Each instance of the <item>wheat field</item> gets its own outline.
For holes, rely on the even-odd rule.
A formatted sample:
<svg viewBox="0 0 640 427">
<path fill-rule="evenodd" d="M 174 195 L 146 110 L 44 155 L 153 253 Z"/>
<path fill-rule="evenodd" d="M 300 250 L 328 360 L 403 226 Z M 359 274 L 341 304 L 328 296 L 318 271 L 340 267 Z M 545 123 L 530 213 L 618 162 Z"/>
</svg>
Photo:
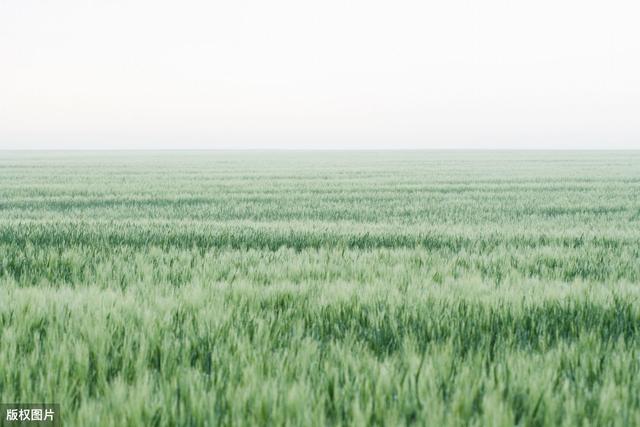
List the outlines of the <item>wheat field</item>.
<svg viewBox="0 0 640 427">
<path fill-rule="evenodd" d="M 640 425 L 640 152 L 390 151 L 0 152 L 0 402 L 60 402 L 64 426 L 396 425 L 463 426 Z"/>
</svg>

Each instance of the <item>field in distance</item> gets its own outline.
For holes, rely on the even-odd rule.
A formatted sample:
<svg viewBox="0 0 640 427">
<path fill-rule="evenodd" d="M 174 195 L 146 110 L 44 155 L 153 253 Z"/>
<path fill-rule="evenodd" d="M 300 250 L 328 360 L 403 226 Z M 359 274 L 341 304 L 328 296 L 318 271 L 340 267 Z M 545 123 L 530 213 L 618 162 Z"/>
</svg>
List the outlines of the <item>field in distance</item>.
<svg viewBox="0 0 640 427">
<path fill-rule="evenodd" d="M 0 152 L 0 402 L 60 402 L 65 426 L 167 425 L 493 425 L 640 425 L 640 152 L 373 151 L 353 152 Z"/>
</svg>

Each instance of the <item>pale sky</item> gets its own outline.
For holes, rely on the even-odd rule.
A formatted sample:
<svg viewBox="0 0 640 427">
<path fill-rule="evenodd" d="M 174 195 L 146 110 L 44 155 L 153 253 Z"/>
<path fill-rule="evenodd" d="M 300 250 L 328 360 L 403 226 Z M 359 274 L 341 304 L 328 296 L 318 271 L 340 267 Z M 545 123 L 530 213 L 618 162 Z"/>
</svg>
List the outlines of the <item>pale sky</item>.
<svg viewBox="0 0 640 427">
<path fill-rule="evenodd" d="M 425 1 L 325 0 L 321 1 L 283 0 L 171 1 L 153 0 L 0 0 L 0 148 L 545 148 L 640 148 L 640 1 L 545 0 Z"/>
</svg>

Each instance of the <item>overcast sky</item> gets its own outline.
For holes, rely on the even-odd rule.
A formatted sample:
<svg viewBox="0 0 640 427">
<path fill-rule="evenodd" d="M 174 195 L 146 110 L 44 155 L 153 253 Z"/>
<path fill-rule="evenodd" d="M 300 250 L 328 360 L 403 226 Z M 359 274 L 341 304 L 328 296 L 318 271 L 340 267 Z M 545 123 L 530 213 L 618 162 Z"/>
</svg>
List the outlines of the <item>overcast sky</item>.
<svg viewBox="0 0 640 427">
<path fill-rule="evenodd" d="M 419 1 L 326 0 L 313 2 L 297 0 L 164 1 L 160 0 L 0 0 L 0 148 L 640 148 L 640 1 L 549 0 Z"/>
</svg>

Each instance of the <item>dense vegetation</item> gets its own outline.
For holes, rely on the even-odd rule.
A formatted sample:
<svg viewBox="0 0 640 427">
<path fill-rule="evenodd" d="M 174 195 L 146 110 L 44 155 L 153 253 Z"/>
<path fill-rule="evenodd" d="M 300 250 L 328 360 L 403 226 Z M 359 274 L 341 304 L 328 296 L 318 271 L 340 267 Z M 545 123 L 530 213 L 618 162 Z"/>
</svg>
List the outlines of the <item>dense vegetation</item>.
<svg viewBox="0 0 640 427">
<path fill-rule="evenodd" d="M 89 426 L 156 425 L 507 425 L 640 425 L 640 152 L 105 152 L 5 152 L 0 154 L 0 402 L 60 402 L 66 425 Z"/>
</svg>

